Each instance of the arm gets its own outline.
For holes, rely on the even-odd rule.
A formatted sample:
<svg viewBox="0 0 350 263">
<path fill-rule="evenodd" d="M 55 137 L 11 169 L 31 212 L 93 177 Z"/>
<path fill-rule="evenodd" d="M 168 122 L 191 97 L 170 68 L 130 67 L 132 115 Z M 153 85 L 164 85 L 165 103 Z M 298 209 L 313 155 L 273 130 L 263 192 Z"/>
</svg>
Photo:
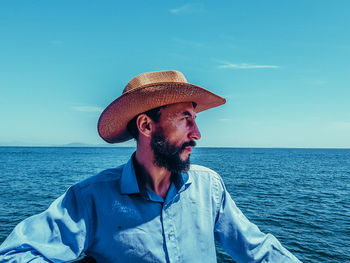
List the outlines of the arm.
<svg viewBox="0 0 350 263">
<path fill-rule="evenodd" d="M 238 262 L 300 262 L 297 258 L 281 245 L 279 241 L 272 235 L 262 233 L 257 226 L 249 221 L 237 207 L 229 194 L 226 190 L 224 185 L 221 180 L 221 202 L 217 216 L 215 226 L 215 238 L 220 243 L 223 248 L 232 258 Z"/>
<path fill-rule="evenodd" d="M 78 187 L 73 186 L 63 195 L 54 201 L 47 210 L 40 214 L 28 218 L 18 224 L 0 247 L 0 262 L 62 262 L 76 259 L 87 248 L 87 207 L 82 203 L 83 199 L 79 197 Z"/>
</svg>

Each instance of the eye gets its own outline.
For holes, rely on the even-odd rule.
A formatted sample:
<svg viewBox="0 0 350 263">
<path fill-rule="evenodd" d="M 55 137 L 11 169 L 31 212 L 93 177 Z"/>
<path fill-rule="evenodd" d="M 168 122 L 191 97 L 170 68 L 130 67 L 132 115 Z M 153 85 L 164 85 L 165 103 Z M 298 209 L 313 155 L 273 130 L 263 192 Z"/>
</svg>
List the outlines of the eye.
<svg viewBox="0 0 350 263">
<path fill-rule="evenodd" d="M 185 114 L 179 119 L 182 121 L 191 122 L 195 120 L 196 116 L 193 116 L 189 114 Z"/>
</svg>

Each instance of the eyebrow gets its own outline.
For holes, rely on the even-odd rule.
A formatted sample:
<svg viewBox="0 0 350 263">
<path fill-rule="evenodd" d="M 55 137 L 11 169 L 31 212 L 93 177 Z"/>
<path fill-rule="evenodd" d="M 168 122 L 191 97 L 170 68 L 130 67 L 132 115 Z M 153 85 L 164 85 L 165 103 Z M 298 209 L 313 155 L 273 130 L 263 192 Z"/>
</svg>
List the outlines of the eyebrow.
<svg viewBox="0 0 350 263">
<path fill-rule="evenodd" d="M 193 117 L 192 116 L 192 114 L 188 111 L 184 111 L 182 114 L 182 115 L 187 116 Z M 196 115 L 194 115 L 194 118 L 196 118 Z"/>
</svg>

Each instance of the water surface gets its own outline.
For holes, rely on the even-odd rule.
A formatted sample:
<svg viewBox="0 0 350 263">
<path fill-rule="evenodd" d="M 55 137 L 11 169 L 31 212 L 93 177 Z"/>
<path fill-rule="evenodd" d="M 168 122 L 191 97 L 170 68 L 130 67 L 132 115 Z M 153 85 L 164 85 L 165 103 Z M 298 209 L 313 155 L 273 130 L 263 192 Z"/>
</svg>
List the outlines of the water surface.
<svg viewBox="0 0 350 263">
<path fill-rule="evenodd" d="M 350 246 L 350 150 L 336 149 L 250 149 L 228 148 L 195 148 L 191 157 L 192 163 L 203 165 L 215 170 L 222 176 L 227 188 L 237 205 L 250 220 L 258 225 L 262 231 L 272 233 L 293 253 L 303 262 L 350 262 L 349 250 Z M 69 186 L 105 169 L 115 167 L 127 161 L 134 150 L 133 148 L 65 148 L 43 147 L 0 147 L 0 242 L 3 241 L 17 223 L 29 216 L 40 212 L 47 208 L 52 201 L 64 192 Z M 218 246 L 218 262 L 234 262 L 221 250 Z"/>
</svg>

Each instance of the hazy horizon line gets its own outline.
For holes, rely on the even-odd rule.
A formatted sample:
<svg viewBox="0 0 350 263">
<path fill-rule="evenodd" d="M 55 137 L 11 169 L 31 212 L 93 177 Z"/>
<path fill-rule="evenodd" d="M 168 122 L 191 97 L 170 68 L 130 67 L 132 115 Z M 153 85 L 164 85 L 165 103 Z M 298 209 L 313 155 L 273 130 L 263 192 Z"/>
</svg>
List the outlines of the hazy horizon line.
<svg viewBox="0 0 350 263">
<path fill-rule="evenodd" d="M 125 145 L 105 144 L 101 144 L 81 145 L 72 145 L 68 144 L 56 145 L 0 145 L 1 148 L 136 148 L 136 146 Z M 350 150 L 350 147 L 306 147 L 304 146 L 300 147 L 278 146 L 273 146 L 269 147 L 265 146 L 197 146 L 194 148 L 225 148 L 248 149 L 333 149 L 346 150 Z"/>
</svg>

